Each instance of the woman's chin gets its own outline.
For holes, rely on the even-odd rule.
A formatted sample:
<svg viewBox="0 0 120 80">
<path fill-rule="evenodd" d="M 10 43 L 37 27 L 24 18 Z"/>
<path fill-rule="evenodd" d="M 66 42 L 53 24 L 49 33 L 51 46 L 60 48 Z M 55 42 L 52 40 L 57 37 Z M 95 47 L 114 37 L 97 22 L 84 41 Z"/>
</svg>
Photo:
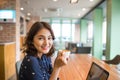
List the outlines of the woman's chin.
<svg viewBox="0 0 120 80">
<path fill-rule="evenodd" d="M 50 51 L 48 50 L 43 50 L 42 52 L 45 54 L 46 54 Z"/>
</svg>

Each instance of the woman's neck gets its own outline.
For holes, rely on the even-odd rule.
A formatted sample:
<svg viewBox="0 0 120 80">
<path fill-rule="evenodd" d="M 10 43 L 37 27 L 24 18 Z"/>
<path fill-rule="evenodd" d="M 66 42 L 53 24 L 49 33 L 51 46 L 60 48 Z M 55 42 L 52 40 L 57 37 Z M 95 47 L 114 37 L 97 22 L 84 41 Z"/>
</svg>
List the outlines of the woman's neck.
<svg viewBox="0 0 120 80">
<path fill-rule="evenodd" d="M 43 54 L 42 53 L 38 53 L 37 55 L 41 60 L 41 58 Z"/>
</svg>

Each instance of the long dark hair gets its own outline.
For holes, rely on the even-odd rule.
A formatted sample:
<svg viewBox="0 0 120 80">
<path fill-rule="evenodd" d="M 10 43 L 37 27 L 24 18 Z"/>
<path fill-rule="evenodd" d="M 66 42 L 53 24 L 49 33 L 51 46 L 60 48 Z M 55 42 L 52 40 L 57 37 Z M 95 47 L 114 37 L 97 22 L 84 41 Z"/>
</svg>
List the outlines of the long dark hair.
<svg viewBox="0 0 120 80">
<path fill-rule="evenodd" d="M 55 37 L 50 25 L 48 23 L 44 22 L 35 22 L 30 29 L 25 39 L 24 47 L 25 47 L 23 51 L 25 53 L 29 55 L 36 56 L 37 56 L 37 52 L 38 52 L 34 45 L 33 44 L 33 39 L 35 35 L 36 35 L 38 31 L 44 28 L 48 29 L 50 32 L 52 36 L 53 41 L 55 38 Z M 54 53 L 55 49 L 53 44 L 50 50 L 50 51 L 45 55 L 50 56 Z"/>
</svg>

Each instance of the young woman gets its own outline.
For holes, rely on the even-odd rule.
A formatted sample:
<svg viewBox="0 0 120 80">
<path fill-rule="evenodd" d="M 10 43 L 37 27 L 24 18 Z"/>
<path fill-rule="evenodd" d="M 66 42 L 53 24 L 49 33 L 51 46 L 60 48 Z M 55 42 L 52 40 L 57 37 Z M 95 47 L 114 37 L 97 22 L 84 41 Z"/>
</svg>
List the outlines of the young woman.
<svg viewBox="0 0 120 80">
<path fill-rule="evenodd" d="M 59 55 L 56 58 L 54 64 L 54 65 L 52 68 L 51 57 L 53 54 L 55 50 L 53 45 L 53 41 L 55 38 L 54 34 L 49 24 L 45 22 L 37 22 L 33 24 L 27 35 L 25 42 L 25 48 L 24 53 L 25 51 L 26 55 L 23 60 L 21 66 L 19 74 L 19 80 L 57 80 L 61 67 L 67 64 L 68 59 L 65 59 L 65 55 L 63 54 L 66 52 L 62 51 L 58 52 Z"/>
</svg>

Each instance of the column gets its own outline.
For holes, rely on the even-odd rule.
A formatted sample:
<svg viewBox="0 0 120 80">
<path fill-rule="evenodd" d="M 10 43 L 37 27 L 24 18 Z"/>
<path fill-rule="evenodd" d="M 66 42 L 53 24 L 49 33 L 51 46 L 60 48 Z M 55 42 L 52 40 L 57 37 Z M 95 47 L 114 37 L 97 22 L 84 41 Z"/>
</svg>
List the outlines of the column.
<svg viewBox="0 0 120 80">
<path fill-rule="evenodd" d="M 88 26 L 87 21 L 86 19 L 81 19 L 80 32 L 80 42 L 85 43 L 87 42 L 87 30 Z"/>
<path fill-rule="evenodd" d="M 111 59 L 117 55 L 118 54 L 120 54 L 120 44 L 119 46 L 120 42 L 120 36 L 119 38 L 120 30 L 120 3 L 119 5 L 120 1 L 120 0 L 107 0 L 107 38 L 106 51 L 107 59 Z"/>
<path fill-rule="evenodd" d="M 96 8 L 93 12 L 93 49 L 92 47 L 93 51 L 92 49 L 93 55 L 94 56 L 99 59 L 103 58 L 102 57 L 102 51 L 103 53 L 102 48 L 102 29 L 103 17 L 103 13 L 102 8 Z"/>
</svg>

